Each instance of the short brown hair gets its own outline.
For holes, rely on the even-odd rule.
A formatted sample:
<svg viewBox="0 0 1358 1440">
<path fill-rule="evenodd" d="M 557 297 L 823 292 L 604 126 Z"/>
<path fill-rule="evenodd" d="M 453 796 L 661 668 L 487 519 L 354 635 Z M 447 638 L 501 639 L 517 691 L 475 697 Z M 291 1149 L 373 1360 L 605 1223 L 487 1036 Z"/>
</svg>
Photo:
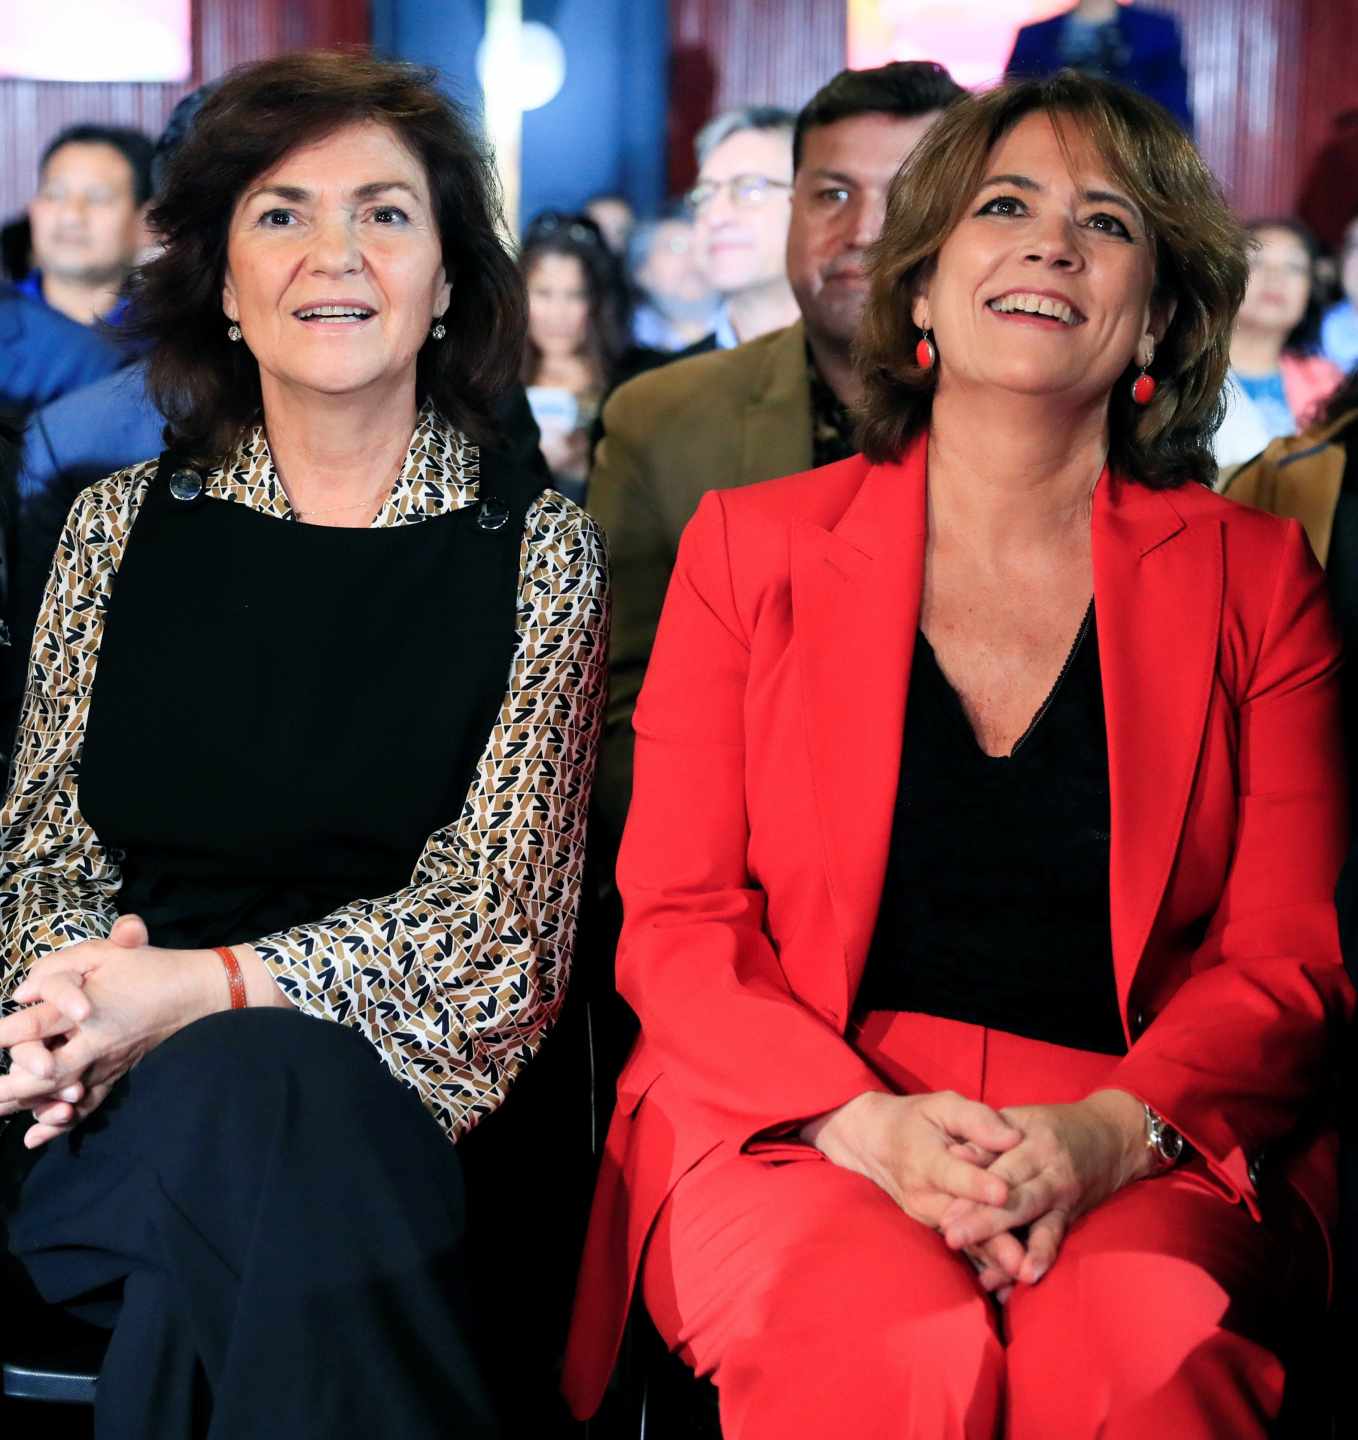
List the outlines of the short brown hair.
<svg viewBox="0 0 1358 1440">
<path fill-rule="evenodd" d="M 295 149 L 355 122 L 387 125 L 424 165 L 453 296 L 443 319 L 447 338 L 424 346 L 417 360 L 417 390 L 452 423 L 478 440 L 493 439 L 495 402 L 516 379 L 524 342 L 526 309 L 517 268 L 504 243 L 498 185 L 492 165 L 458 108 L 438 91 L 432 71 L 354 53 L 318 51 L 292 54 L 235 69 L 207 99 L 167 168 L 162 194 L 149 219 L 165 248 L 134 280 L 134 329 L 150 343 L 148 389 L 168 423 L 171 444 L 207 458 L 221 459 L 260 413 L 259 368 L 245 346 L 229 342 L 222 301 L 229 221 L 247 185 Z"/>
<path fill-rule="evenodd" d="M 951 105 L 914 150 L 891 184 L 883 230 L 869 261 L 871 284 L 856 354 L 865 392 L 860 412 L 859 444 L 873 461 L 894 460 L 929 422 L 935 374 L 921 369 L 913 357 L 917 334 L 910 311 L 919 286 L 977 191 L 993 146 L 1027 115 L 1040 112 L 1081 129 L 1142 211 L 1151 238 L 1157 300 L 1178 302 L 1174 316 L 1155 354 L 1155 399 L 1143 409 L 1131 401 L 1131 370 L 1110 398 L 1110 462 L 1130 478 L 1157 489 L 1216 477 L 1210 439 L 1221 421 L 1231 333 L 1248 278 L 1247 238 L 1190 139 L 1163 107 L 1116 83 L 1066 70 L 1046 79 L 1011 82 Z"/>
</svg>

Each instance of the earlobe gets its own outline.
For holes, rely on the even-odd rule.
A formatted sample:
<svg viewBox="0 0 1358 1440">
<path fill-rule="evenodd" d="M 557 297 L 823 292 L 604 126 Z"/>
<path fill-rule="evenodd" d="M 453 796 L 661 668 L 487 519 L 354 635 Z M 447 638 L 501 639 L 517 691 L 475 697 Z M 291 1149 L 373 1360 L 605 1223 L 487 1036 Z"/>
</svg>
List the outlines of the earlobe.
<svg viewBox="0 0 1358 1440">
<path fill-rule="evenodd" d="M 222 310 L 228 320 L 234 322 L 239 320 L 239 311 L 236 300 L 232 278 L 228 269 L 224 279 L 222 293 Z"/>
</svg>

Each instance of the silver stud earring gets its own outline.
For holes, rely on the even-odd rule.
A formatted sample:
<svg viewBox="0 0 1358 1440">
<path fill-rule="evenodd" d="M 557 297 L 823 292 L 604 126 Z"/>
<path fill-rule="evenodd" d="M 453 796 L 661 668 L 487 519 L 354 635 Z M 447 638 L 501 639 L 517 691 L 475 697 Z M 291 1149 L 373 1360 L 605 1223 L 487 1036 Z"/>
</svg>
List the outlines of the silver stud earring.
<svg viewBox="0 0 1358 1440">
<path fill-rule="evenodd" d="M 432 327 L 430 334 L 433 340 L 437 342 L 443 340 L 446 336 L 447 332 L 446 328 L 441 321 L 436 321 Z"/>
<path fill-rule="evenodd" d="M 240 328 L 237 324 L 233 323 L 228 328 L 227 333 L 228 339 L 232 342 L 239 342 L 242 338 L 242 332 Z"/>
</svg>

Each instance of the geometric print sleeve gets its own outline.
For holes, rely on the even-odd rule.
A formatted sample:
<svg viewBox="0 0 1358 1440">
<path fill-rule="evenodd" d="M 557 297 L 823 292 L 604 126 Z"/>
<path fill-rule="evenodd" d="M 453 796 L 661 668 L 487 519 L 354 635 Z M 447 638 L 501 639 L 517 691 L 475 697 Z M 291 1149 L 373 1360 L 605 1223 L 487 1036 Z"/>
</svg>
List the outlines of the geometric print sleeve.
<svg viewBox="0 0 1358 1440">
<path fill-rule="evenodd" d="M 75 502 L 59 542 L 34 633 L 29 672 L 16 740 L 9 792 L 0 815 L 0 922 L 5 944 L 0 956 L 0 1002 L 5 999 L 29 966 L 44 954 L 73 942 L 106 935 L 117 915 L 113 898 L 121 881 L 117 865 L 78 811 L 77 796 L 79 761 L 107 598 L 131 524 L 156 467 L 139 466 L 85 490 Z"/>
<path fill-rule="evenodd" d="M 597 523 L 561 495 L 548 491 L 529 509 L 521 548 L 516 640 L 505 698 L 458 820 L 429 837 L 408 887 L 388 897 L 351 903 L 314 924 L 257 940 L 253 947 L 297 1009 L 360 1029 L 397 1077 L 405 1080 L 455 1139 L 495 1109 L 556 1018 L 567 984 L 583 866 L 586 817 L 602 722 L 607 660 L 608 579 L 605 543 Z"/>
</svg>

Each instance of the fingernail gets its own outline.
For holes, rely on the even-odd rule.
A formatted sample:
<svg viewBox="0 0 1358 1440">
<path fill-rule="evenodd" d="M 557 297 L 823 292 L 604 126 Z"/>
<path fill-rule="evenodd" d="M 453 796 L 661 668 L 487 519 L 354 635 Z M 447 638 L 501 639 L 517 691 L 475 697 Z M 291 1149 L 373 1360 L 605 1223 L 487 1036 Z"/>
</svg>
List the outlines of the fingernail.
<svg viewBox="0 0 1358 1440">
<path fill-rule="evenodd" d="M 76 1103 L 81 1097 L 81 1089 L 79 1085 L 73 1085 L 65 1088 L 59 1092 L 59 1098 L 68 1103 Z"/>
</svg>

